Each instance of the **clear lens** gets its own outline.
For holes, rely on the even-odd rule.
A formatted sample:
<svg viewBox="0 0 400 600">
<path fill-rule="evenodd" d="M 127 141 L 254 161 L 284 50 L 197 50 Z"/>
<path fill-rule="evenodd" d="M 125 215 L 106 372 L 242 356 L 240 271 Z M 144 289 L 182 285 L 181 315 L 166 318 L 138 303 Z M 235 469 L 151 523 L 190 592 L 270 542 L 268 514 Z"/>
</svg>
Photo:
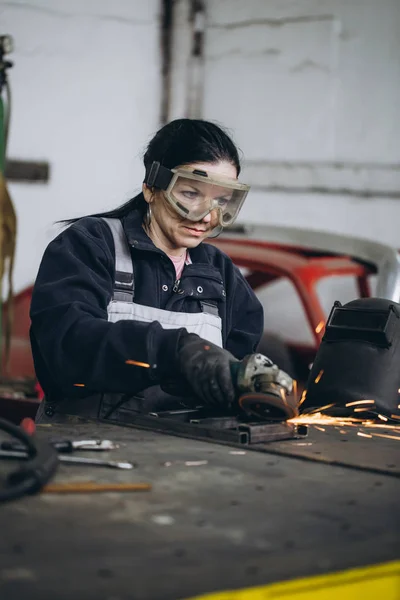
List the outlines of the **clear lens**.
<svg viewBox="0 0 400 600">
<path fill-rule="evenodd" d="M 179 175 L 172 183 L 171 187 L 167 192 L 167 197 L 181 215 L 190 220 L 197 221 L 203 219 L 211 210 L 218 210 L 220 223 L 223 226 L 231 224 L 236 217 L 240 209 L 247 194 L 247 189 L 234 189 L 234 184 L 231 186 L 220 185 L 206 180 L 204 181 Z"/>
</svg>

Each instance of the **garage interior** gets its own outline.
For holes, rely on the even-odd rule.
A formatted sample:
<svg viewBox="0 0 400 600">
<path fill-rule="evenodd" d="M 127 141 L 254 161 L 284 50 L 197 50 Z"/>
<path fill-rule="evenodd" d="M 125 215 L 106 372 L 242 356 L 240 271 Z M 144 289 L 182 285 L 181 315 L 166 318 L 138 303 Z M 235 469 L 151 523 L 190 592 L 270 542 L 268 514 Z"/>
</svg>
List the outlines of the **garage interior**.
<svg viewBox="0 0 400 600">
<path fill-rule="evenodd" d="M 0 71 L 1 329 L 0 419 L 22 432 L 20 441 L 37 440 L 37 458 L 58 439 L 67 445 L 47 458 L 52 475 L 32 493 L 0 505 L 0 598 L 137 600 L 230 599 L 400 599 L 400 523 L 398 507 L 400 467 L 400 380 L 395 355 L 400 287 L 400 34 L 399 0 L 125 0 L 13 0 L 0 2 Z M 109 210 L 139 192 L 143 180 L 142 151 L 160 126 L 182 117 L 208 120 L 226 127 L 244 157 L 241 178 L 252 187 L 236 223 L 208 242 L 229 256 L 260 299 L 264 310 L 264 331 L 258 348 L 295 381 L 289 405 L 277 416 L 238 421 L 229 415 L 197 410 L 167 411 L 132 417 L 129 423 L 71 417 L 53 425 L 33 423 L 44 394 L 34 369 L 29 335 L 32 288 L 46 247 L 64 227 L 59 221 Z M 394 358 L 372 366 L 366 361 L 364 379 L 376 383 L 376 396 L 346 393 L 334 400 L 321 392 L 328 377 L 322 346 L 344 305 L 356 299 L 384 298 L 389 308 L 377 335 L 386 336 Z M 9 432 L 0 430 L 0 490 L 9 486 L 16 468 L 29 463 L 10 446 Z M 348 364 L 338 356 L 335 374 L 340 379 Z M 87 465 L 70 459 L 93 459 L 90 474 Z"/>
</svg>

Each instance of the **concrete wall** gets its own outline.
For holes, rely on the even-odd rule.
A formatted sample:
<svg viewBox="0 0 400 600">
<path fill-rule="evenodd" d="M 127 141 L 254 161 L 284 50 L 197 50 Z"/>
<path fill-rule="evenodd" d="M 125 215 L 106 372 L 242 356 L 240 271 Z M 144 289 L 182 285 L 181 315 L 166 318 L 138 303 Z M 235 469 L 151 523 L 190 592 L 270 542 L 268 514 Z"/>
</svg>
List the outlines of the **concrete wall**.
<svg viewBox="0 0 400 600">
<path fill-rule="evenodd" d="M 189 1 L 178 0 L 172 69 L 175 77 L 171 91 L 171 118 L 196 111 L 199 116 L 219 121 L 230 128 L 245 156 L 244 176 L 254 186 L 242 214 L 242 219 L 288 225 L 312 226 L 388 242 L 399 246 L 400 200 L 400 2 L 396 0 L 254 0 L 205 0 L 204 5 L 204 33 L 202 87 L 195 87 L 201 98 L 194 98 L 190 65 L 197 64 L 190 52 L 191 45 L 188 39 L 196 27 L 196 19 L 190 19 Z"/>
<path fill-rule="evenodd" d="M 207 0 L 203 114 L 230 125 L 245 154 L 247 165 L 244 176 L 252 182 L 255 188 L 243 213 L 243 218 L 274 223 L 316 227 L 366 236 L 400 246 L 400 117 L 400 2 L 396 0 L 271 0 L 267 2 L 260 0 Z"/>
<path fill-rule="evenodd" d="M 186 91 L 186 111 L 193 114 L 193 106 L 200 107 L 198 114 L 228 125 L 245 155 L 245 166 L 242 179 L 254 185 L 241 215 L 241 221 L 315 228 L 370 238 L 400 247 L 400 1 L 394 0 L 205 0 L 202 94 L 195 105 L 191 99 L 192 90 Z M 264 295 L 267 326 L 290 337 L 312 338 L 305 328 L 302 310 L 289 287 L 280 283 Z M 330 280 L 321 287 L 321 296 L 327 311 L 335 299 L 346 301 L 357 293 L 352 283 Z M 172 110 L 177 113 L 184 103 L 173 89 Z M 176 47 L 182 49 L 187 32 L 181 28 L 177 33 Z M 182 16 L 188 4 L 181 0 L 178 4 Z"/>
<path fill-rule="evenodd" d="M 47 185 L 14 183 L 9 186 L 17 210 L 19 227 L 15 277 L 16 290 L 32 282 L 45 246 L 57 230 L 51 224 L 56 220 L 110 208 L 122 203 L 134 194 L 142 181 L 141 151 L 150 135 L 159 126 L 160 96 L 159 0 L 115 0 L 111 2 L 104 0 L 27 0 L 23 2 L 13 1 L 0 2 L 0 30 L 14 37 L 15 51 L 11 58 L 16 63 L 10 74 L 13 96 L 13 111 L 8 154 L 10 158 L 49 160 L 51 167 L 51 179 Z"/>
</svg>

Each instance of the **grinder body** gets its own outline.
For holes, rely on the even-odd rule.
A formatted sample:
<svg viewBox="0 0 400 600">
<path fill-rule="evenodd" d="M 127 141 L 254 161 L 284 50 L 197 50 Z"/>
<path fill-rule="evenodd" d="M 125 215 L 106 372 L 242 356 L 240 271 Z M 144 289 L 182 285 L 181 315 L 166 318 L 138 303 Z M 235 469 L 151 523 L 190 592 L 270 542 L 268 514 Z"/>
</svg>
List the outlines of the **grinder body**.
<svg viewBox="0 0 400 600">
<path fill-rule="evenodd" d="M 297 399 L 290 395 L 293 388 L 293 382 L 289 375 L 283 371 L 268 358 L 260 353 L 246 356 L 240 361 L 231 364 L 231 371 L 234 384 L 237 391 L 236 401 L 238 409 L 250 417 L 265 420 L 280 421 L 289 419 L 298 415 L 298 408 Z"/>
</svg>

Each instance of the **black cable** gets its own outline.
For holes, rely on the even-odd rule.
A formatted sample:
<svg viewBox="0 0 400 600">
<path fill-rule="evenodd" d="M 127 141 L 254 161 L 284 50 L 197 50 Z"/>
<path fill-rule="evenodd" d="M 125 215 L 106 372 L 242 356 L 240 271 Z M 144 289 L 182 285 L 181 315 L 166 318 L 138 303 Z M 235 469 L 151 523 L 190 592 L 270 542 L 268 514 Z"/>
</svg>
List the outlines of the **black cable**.
<svg viewBox="0 0 400 600">
<path fill-rule="evenodd" d="M 5 432 L 16 438 L 24 444 L 28 457 L 28 462 L 24 464 L 16 471 L 10 473 L 7 479 L 8 486 L 0 491 L 0 502 L 7 502 L 25 495 L 35 493 L 41 489 L 51 478 L 54 474 L 59 464 L 58 455 L 57 451 L 48 443 L 31 437 L 20 428 L 5 420 L 0 419 L 0 430 Z"/>
<path fill-rule="evenodd" d="M 20 441 L 26 446 L 25 451 L 27 451 L 30 457 L 36 455 L 36 447 L 32 439 L 24 430 L 8 421 L 0 418 L 0 429 L 5 432 L 16 438 Z"/>
</svg>

